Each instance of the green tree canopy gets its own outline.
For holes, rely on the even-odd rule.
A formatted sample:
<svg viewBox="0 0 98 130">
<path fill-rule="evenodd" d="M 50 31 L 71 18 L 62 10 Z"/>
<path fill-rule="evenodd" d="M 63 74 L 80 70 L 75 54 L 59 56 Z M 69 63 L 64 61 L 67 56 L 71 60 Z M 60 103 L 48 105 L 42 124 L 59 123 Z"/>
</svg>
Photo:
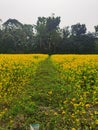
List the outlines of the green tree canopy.
<svg viewBox="0 0 98 130">
<path fill-rule="evenodd" d="M 19 20 L 13 19 L 9 19 L 4 23 L 3 24 L 4 29 L 21 29 L 23 25 L 23 24 L 18 21 Z"/>
<path fill-rule="evenodd" d="M 79 36 L 85 34 L 87 29 L 86 30 L 86 26 L 87 25 L 78 23 L 76 24 L 71 26 L 71 32 L 73 36 Z"/>
</svg>

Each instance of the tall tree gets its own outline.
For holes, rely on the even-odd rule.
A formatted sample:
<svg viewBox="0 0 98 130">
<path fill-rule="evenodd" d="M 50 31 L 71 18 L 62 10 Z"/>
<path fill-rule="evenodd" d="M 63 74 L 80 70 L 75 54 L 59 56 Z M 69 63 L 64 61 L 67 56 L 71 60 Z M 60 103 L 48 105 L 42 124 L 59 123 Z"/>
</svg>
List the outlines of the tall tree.
<svg viewBox="0 0 98 130">
<path fill-rule="evenodd" d="M 52 16 L 47 18 L 46 29 L 47 29 L 48 39 L 48 52 L 51 53 L 55 53 L 58 42 L 60 42 L 60 31 L 58 30 L 60 30 L 59 26 L 60 22 L 60 17 L 54 17 L 54 15 L 52 15 Z"/>
<path fill-rule="evenodd" d="M 98 32 L 98 25 L 93 27 L 95 28 L 95 32 Z"/>
<path fill-rule="evenodd" d="M 34 40 L 34 36 L 33 27 L 34 29 L 33 25 L 29 24 L 25 24 L 24 23 L 23 28 L 22 30 L 24 34 L 26 39 L 25 40 L 25 52 L 27 53 L 31 53 L 33 50 Z"/>
<path fill-rule="evenodd" d="M 37 25 L 35 25 L 36 33 L 37 44 L 35 45 L 37 45 L 37 49 L 41 50 L 41 52 L 47 53 L 51 53 L 51 50 L 53 53 L 54 49 L 52 48 L 55 48 L 56 43 L 58 40 L 57 41 L 59 34 L 59 29 L 60 17 L 56 17 L 52 16 L 53 17 L 46 17 L 48 18 L 44 17 L 39 17 L 37 23 Z"/>
<path fill-rule="evenodd" d="M 15 43 L 13 35 L 9 34 L 11 33 L 5 32 L 7 33 L 3 33 L 2 37 L 2 41 L 0 45 L 0 53 L 14 53 L 15 49 L 15 44 L 13 43 Z"/>
<path fill-rule="evenodd" d="M 98 55 L 98 25 L 94 26 L 95 30 L 95 33 L 96 41 L 95 51 Z"/>
<path fill-rule="evenodd" d="M 69 26 L 66 26 L 66 27 L 62 29 L 62 37 L 66 39 L 67 38 L 71 35 L 70 34 Z"/>
<path fill-rule="evenodd" d="M 8 19 L 7 21 L 3 23 L 4 30 L 5 29 L 7 30 L 12 29 L 22 29 L 23 24 L 18 21 L 19 20 L 13 19 Z"/>
<path fill-rule="evenodd" d="M 14 48 L 12 52 L 11 50 L 11 53 L 30 53 L 32 52 L 33 44 L 34 44 L 33 41 L 33 34 L 34 36 L 33 31 L 33 26 L 29 24 L 24 24 L 24 25 L 17 20 L 15 19 L 8 19 L 3 25 L 3 35 L 2 46 L 5 46 L 7 49 L 8 44 L 11 48 L 11 46 L 9 45 L 13 44 Z M 13 42 L 11 44 L 10 40 L 11 42 L 11 37 Z M 5 45 L 6 43 L 6 47 Z M 4 48 L 3 49 L 4 51 Z"/>
<path fill-rule="evenodd" d="M 79 36 L 85 34 L 87 29 L 86 30 L 86 26 L 87 25 L 78 23 L 76 24 L 71 26 L 71 32 L 73 36 Z"/>
<path fill-rule="evenodd" d="M 2 30 L 2 19 L 0 19 L 0 30 Z"/>
<path fill-rule="evenodd" d="M 46 23 L 47 21 L 45 17 L 38 17 L 37 24 L 36 23 L 35 28 L 36 36 L 35 34 L 36 40 L 36 49 L 40 51 L 44 50 L 45 52 L 47 39 L 46 28 Z"/>
</svg>

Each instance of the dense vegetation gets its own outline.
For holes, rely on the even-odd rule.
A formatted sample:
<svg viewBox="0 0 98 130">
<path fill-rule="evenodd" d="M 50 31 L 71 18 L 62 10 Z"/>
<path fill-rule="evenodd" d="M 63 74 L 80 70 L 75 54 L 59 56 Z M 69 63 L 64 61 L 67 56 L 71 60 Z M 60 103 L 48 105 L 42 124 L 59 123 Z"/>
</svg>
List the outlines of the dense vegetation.
<svg viewBox="0 0 98 130">
<path fill-rule="evenodd" d="M 98 44 L 97 40 L 98 34 L 98 25 L 96 26 L 95 27 L 95 31 L 94 33 L 88 32 L 85 24 L 81 24 L 79 23 L 75 24 L 70 27 L 66 26 L 65 28 L 61 29 L 59 26 L 61 20 L 60 17 L 56 17 L 53 15 L 50 17 L 38 17 L 38 19 L 36 25 L 24 24 L 20 23 L 18 20 L 14 19 L 9 19 L 5 22 L 0 24 L 0 53 L 46 53 L 50 54 L 57 53 L 76 53 L 80 54 L 85 53 L 98 53 Z"/>
<path fill-rule="evenodd" d="M 98 130 L 98 55 L 51 55 L 53 56 L 43 55 L 34 54 L 32 55 L 0 55 L 0 113 L 0 130 L 29 130 L 30 124 L 36 123 L 40 124 L 40 130 Z"/>
</svg>

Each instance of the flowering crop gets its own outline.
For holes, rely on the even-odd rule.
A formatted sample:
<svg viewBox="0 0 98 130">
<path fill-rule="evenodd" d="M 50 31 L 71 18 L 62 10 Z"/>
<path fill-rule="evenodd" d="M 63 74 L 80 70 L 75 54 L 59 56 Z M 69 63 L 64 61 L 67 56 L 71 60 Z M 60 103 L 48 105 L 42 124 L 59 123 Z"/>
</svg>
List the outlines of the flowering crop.
<svg viewBox="0 0 98 130">
<path fill-rule="evenodd" d="M 98 130 L 98 55 L 53 55 L 48 57 L 48 55 L 36 54 L 24 55 L 26 54 L 20 55 L 2 55 L 1 53 L 0 58 L 0 130 L 6 130 L 10 129 L 11 130 L 15 129 L 20 130 L 25 130 L 29 129 L 29 125 L 32 123 L 39 123 L 42 130 L 88 130 Z"/>
<path fill-rule="evenodd" d="M 36 72 L 36 70 L 40 62 L 44 60 L 44 59 L 48 56 L 39 54 L 40 55 L 35 54 L 31 55 L 2 55 L 1 53 L 0 58 L 0 123 L 2 127 L 4 125 L 2 124 L 7 124 L 8 121 L 10 127 L 12 122 L 13 124 L 13 118 L 12 116 L 16 114 L 19 110 L 18 105 L 20 108 L 20 105 L 25 105 L 23 104 L 22 104 L 21 100 L 26 100 L 25 97 L 26 89 L 27 91 L 26 85 L 31 79 L 32 76 L 32 80 Z"/>
<path fill-rule="evenodd" d="M 65 97 L 63 96 L 61 108 L 64 111 L 66 111 L 65 118 L 66 122 L 69 127 L 68 129 L 76 129 L 80 130 L 81 129 L 85 130 L 88 129 L 92 130 L 93 129 L 97 130 L 98 128 L 97 124 L 98 116 L 98 93 L 98 55 L 55 55 L 51 57 L 51 58 L 59 73 L 59 77 L 62 85 L 61 86 L 61 94 L 64 95 L 65 95 Z M 66 118 L 67 116 L 68 118 Z M 69 114 L 69 117 L 68 116 Z"/>
</svg>

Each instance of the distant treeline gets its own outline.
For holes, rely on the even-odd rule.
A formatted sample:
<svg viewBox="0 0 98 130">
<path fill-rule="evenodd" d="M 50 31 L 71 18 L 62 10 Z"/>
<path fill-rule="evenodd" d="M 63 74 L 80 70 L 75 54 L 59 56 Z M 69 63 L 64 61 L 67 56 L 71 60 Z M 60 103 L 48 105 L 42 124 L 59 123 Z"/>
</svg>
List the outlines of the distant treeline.
<svg viewBox="0 0 98 130">
<path fill-rule="evenodd" d="M 50 17 L 38 17 L 38 19 L 36 25 L 27 24 L 23 24 L 18 21 L 19 20 L 13 19 L 9 19 L 5 22 L 0 24 L 0 53 L 43 53 L 54 54 L 58 53 L 63 54 L 98 54 L 98 25 L 95 26 L 95 32 L 87 32 L 87 29 L 85 24 L 82 24 L 78 23 L 71 26 L 67 26 L 64 28 L 60 28 L 59 26 L 61 19 L 60 21 L 60 17 L 55 17 L 54 15 Z"/>
</svg>

